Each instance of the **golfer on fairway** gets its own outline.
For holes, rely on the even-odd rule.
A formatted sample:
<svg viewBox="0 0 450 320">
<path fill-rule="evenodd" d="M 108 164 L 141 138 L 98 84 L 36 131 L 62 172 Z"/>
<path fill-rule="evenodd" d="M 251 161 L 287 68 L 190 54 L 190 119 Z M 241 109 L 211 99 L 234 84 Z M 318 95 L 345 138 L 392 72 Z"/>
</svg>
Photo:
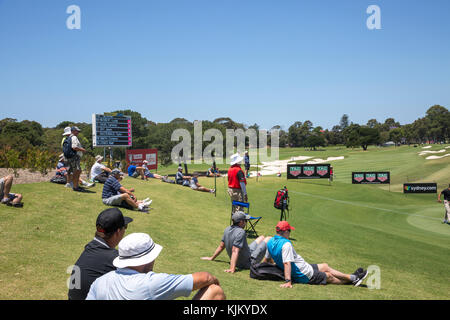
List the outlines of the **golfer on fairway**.
<svg viewBox="0 0 450 320">
<path fill-rule="evenodd" d="M 450 224 L 450 184 L 448 188 L 443 190 L 439 195 L 438 193 L 438 202 L 441 203 L 441 195 L 444 195 L 444 203 L 445 213 L 443 223 L 445 223 Z"/>
</svg>

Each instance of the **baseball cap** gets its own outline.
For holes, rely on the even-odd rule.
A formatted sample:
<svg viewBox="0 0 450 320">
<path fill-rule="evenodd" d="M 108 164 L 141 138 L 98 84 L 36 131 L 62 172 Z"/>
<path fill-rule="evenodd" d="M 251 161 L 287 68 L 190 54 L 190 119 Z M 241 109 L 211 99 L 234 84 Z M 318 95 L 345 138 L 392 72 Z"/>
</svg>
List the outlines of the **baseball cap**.
<svg viewBox="0 0 450 320">
<path fill-rule="evenodd" d="M 295 228 L 291 226 L 290 225 L 287 221 L 280 221 L 276 226 L 276 231 L 280 231 L 295 230 Z"/>
<path fill-rule="evenodd" d="M 120 174 L 121 176 L 122 173 L 119 169 L 115 168 L 117 169 L 113 169 L 111 172 L 112 175 L 116 175 Z"/>
<path fill-rule="evenodd" d="M 103 233 L 107 233 L 112 232 L 127 225 L 129 223 L 133 221 L 133 219 L 129 217 L 124 217 L 121 211 L 117 208 L 108 208 L 100 213 L 97 218 L 96 225 L 98 231 Z"/>
<path fill-rule="evenodd" d="M 95 158 L 96 162 L 97 161 L 103 160 L 103 156 L 99 155 L 98 154 Z"/>
<path fill-rule="evenodd" d="M 243 220 L 249 220 L 250 218 L 250 216 L 241 211 L 237 211 L 232 214 L 232 219 L 235 223 L 239 222 Z"/>
<path fill-rule="evenodd" d="M 72 128 L 71 126 L 71 131 L 76 131 L 81 132 L 81 131 L 77 126 L 73 126 Z"/>
</svg>

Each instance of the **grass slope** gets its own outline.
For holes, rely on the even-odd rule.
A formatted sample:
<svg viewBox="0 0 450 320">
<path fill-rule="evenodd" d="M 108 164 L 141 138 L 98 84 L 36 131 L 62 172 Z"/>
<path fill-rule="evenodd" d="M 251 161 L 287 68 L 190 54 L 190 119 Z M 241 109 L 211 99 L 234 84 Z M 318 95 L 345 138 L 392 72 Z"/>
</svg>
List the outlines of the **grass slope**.
<svg viewBox="0 0 450 320">
<path fill-rule="evenodd" d="M 445 178 L 437 177 L 437 181 L 449 181 L 449 160 L 432 163 L 417 154 L 417 148 L 402 147 L 398 148 L 375 149 L 364 152 L 344 149 L 314 152 L 286 149 L 280 150 L 280 158 L 311 154 L 319 158 L 344 155 L 347 159 L 334 162 L 337 178 L 331 186 L 325 181 L 293 181 L 275 177 L 249 178 L 248 189 L 252 215 L 263 217 L 257 227 L 259 234 L 274 235 L 274 227 L 279 219 L 279 212 L 272 207 L 276 190 L 286 185 L 290 191 L 292 209 L 288 220 L 297 229 L 291 234 L 295 250 L 311 263 L 326 262 L 335 269 L 350 273 L 360 266 L 377 265 L 381 271 L 381 289 L 355 288 L 351 286 L 318 286 L 296 285 L 291 289 L 281 289 L 278 282 L 252 280 L 247 269 L 231 275 L 224 272 L 230 261 L 225 251 L 213 262 L 199 260 L 201 256 L 212 255 L 230 218 L 230 205 L 224 178 L 217 178 L 217 197 L 211 194 L 193 191 L 188 188 L 159 182 L 153 179 L 147 182 L 126 177 L 122 184 L 127 187 L 135 187 L 138 198 L 150 197 L 154 200 L 149 214 L 126 210 L 122 211 L 134 219 L 126 233 L 145 232 L 164 248 L 155 265 L 155 272 L 190 273 L 198 271 L 209 271 L 218 277 L 229 299 L 450 299 L 450 276 L 447 269 L 450 264 L 450 226 L 441 224 L 444 207 L 435 201 L 436 195 L 406 195 L 370 185 L 352 185 L 347 174 L 370 166 L 370 170 L 391 168 L 393 180 L 403 184 L 405 175 L 420 177 L 420 171 L 432 177 L 437 172 L 442 172 Z M 12 191 L 24 194 L 25 207 L 21 209 L 0 206 L 0 299 L 67 299 L 67 268 L 76 261 L 85 246 L 94 236 L 96 216 L 107 207 L 100 202 L 102 185 L 98 185 L 85 194 L 75 193 L 59 185 L 48 183 L 14 185 Z M 214 187 L 214 178 L 200 178 L 200 184 Z M 175 166 L 158 170 L 159 173 L 174 172 Z M 208 165 L 196 165 L 189 170 L 200 170 Z"/>
</svg>

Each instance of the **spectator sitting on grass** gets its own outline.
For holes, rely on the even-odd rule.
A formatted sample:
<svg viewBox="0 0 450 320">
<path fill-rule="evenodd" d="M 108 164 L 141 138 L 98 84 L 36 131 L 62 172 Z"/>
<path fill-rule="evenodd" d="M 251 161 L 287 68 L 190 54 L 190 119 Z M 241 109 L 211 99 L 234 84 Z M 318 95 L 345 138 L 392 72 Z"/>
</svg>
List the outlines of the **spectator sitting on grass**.
<svg viewBox="0 0 450 320">
<path fill-rule="evenodd" d="M 250 216 L 241 211 L 237 211 L 232 214 L 232 218 L 233 224 L 225 229 L 221 242 L 211 257 L 203 257 L 200 259 L 210 261 L 214 260 L 225 248 L 230 258 L 230 268 L 224 271 L 229 273 L 233 273 L 236 271 L 236 267 L 242 269 L 250 269 L 251 264 L 259 263 L 266 253 L 267 242 L 272 238 L 269 237 L 260 236 L 248 246 L 247 241 L 247 237 L 245 229 L 246 224 L 250 217 Z"/>
<path fill-rule="evenodd" d="M 10 193 L 11 188 L 13 183 L 13 175 L 9 175 L 0 179 L 0 195 L 1 203 L 10 206 L 19 207 L 23 207 L 22 198 L 23 198 L 21 194 L 17 193 Z"/>
<path fill-rule="evenodd" d="M 183 275 L 179 275 L 163 273 L 155 273 L 153 270 L 155 261 L 163 248 L 154 242 L 148 234 L 142 233 L 134 233 L 127 236 L 121 240 L 118 247 L 119 255 L 113 262 L 114 266 L 119 269 L 111 271 L 98 279 L 92 284 L 86 300 L 172 300 L 182 296 L 187 297 L 194 291 L 199 290 L 193 299 L 196 300 L 225 300 L 225 295 L 221 287 L 217 278 L 207 272 L 198 272 L 191 274 Z"/>
<path fill-rule="evenodd" d="M 206 192 L 214 193 L 215 191 L 215 189 L 210 189 L 203 186 L 199 184 L 198 179 L 198 174 L 193 174 L 193 175 L 189 182 L 189 185 L 192 190 Z"/>
<path fill-rule="evenodd" d="M 127 172 L 128 172 L 128 176 L 135 178 L 141 176 L 141 179 L 145 179 L 144 172 L 144 168 L 142 167 L 138 167 L 136 164 L 136 162 L 132 161 L 128 167 Z"/>
<path fill-rule="evenodd" d="M 317 264 L 309 264 L 299 255 L 295 251 L 289 238 L 291 230 L 296 230 L 286 221 L 279 221 L 276 227 L 276 234 L 267 244 L 267 252 L 263 262 L 270 262 L 275 261 L 275 263 L 280 269 L 284 270 L 285 282 L 281 287 L 288 288 L 292 288 L 292 283 L 300 283 L 313 285 L 340 284 L 352 284 L 358 287 L 367 275 L 367 271 L 362 268 L 358 268 L 353 274 L 345 274 L 329 267 L 327 263 Z"/>
<path fill-rule="evenodd" d="M 100 183 L 105 183 L 110 174 L 112 170 L 106 166 L 101 163 L 104 158 L 100 155 L 97 155 L 95 158 L 96 161 L 91 168 L 90 175 L 90 177 L 91 181 L 95 182 L 96 181 Z"/>
<path fill-rule="evenodd" d="M 178 170 L 175 176 L 175 180 L 177 184 L 185 186 L 189 186 L 190 185 L 190 181 L 192 177 L 191 176 L 183 175 L 182 170 L 183 172 L 183 168 L 180 166 L 179 165 Z"/>
<path fill-rule="evenodd" d="M 134 189 L 127 189 L 122 186 L 119 181 L 122 180 L 122 172 L 118 169 L 113 169 L 109 177 L 106 181 L 103 188 L 102 195 L 102 200 L 105 205 L 116 206 L 123 207 L 129 209 L 137 209 L 143 212 L 147 212 L 148 208 L 152 201 L 148 198 L 142 201 L 138 201 L 132 192 L 134 192 Z"/>
<path fill-rule="evenodd" d="M 60 154 L 58 162 L 56 168 L 56 172 L 55 176 L 59 177 L 63 177 L 65 181 L 65 187 L 69 188 L 73 188 L 73 184 L 70 180 L 67 166 L 66 167 L 65 161 L 64 154 Z M 85 187 L 90 188 L 96 185 L 94 184 L 96 183 L 89 183 L 79 178 L 79 184 Z"/>
<path fill-rule="evenodd" d="M 206 174 L 207 177 L 212 177 L 216 176 L 217 177 L 221 177 L 221 175 L 219 169 L 219 168 L 214 169 L 214 168 L 212 165 L 208 170 Z"/>
<path fill-rule="evenodd" d="M 151 173 L 147 165 L 148 165 L 148 161 L 144 159 L 142 167 L 143 171 L 144 178 L 141 179 L 149 180 L 147 179 L 149 178 L 153 178 L 162 180 L 164 177 L 155 173 Z"/>
<path fill-rule="evenodd" d="M 134 220 L 123 216 L 122 212 L 117 208 L 108 208 L 99 214 L 96 221 L 96 230 L 94 239 L 85 246 L 84 250 L 75 264 L 72 274 L 75 280 L 79 277 L 78 288 L 74 282 L 68 292 L 68 296 L 69 300 L 85 300 L 91 285 L 96 279 L 110 271 L 117 270 L 112 261 L 118 256 L 118 252 L 115 248 L 123 237 L 128 224 Z"/>
</svg>

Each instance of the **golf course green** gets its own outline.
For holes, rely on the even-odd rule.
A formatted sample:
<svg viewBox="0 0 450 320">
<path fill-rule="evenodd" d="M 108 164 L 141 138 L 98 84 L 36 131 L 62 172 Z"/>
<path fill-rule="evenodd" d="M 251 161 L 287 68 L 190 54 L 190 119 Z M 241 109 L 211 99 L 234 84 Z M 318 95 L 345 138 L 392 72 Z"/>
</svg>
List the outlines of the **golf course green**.
<svg viewBox="0 0 450 320">
<path fill-rule="evenodd" d="M 361 287 L 329 285 L 325 286 L 295 285 L 291 289 L 281 288 L 279 282 L 255 280 L 249 277 L 249 270 L 240 270 L 232 275 L 223 271 L 229 267 L 229 258 L 225 251 L 214 261 L 202 261 L 200 257 L 212 255 L 230 221 L 230 200 L 226 191 L 227 179 L 219 176 L 216 181 L 217 194 L 198 192 L 182 186 L 164 183 L 154 179 L 147 181 L 125 177 L 121 184 L 128 188 L 135 187 L 138 199 L 149 197 L 154 200 L 148 213 L 122 209 L 123 214 L 134 219 L 125 233 L 147 232 L 163 249 L 155 264 L 154 271 L 179 274 L 207 271 L 218 277 L 228 299 L 271 300 L 340 299 L 450 299 L 450 225 L 443 224 L 444 206 L 437 201 L 437 194 L 403 194 L 402 185 L 407 182 L 436 182 L 439 193 L 450 184 L 450 157 L 426 160 L 427 155 L 418 155 L 422 151 L 440 151 L 449 145 L 434 145 L 428 149 L 413 145 L 387 148 L 371 147 L 367 150 L 332 147 L 319 151 L 312 151 L 301 148 L 280 148 L 280 160 L 301 156 L 324 159 L 331 157 L 345 157 L 331 162 L 336 176 L 331 184 L 327 179 L 313 180 L 287 180 L 284 172 L 280 178 L 274 175 L 248 178 L 248 191 L 251 215 L 262 217 L 256 228 L 260 235 L 273 236 L 281 212 L 272 206 L 276 191 L 286 185 L 289 191 L 291 209 L 287 220 L 295 229 L 290 236 L 296 251 L 309 263 L 327 263 L 333 268 L 349 274 L 359 267 L 379 269 L 378 278 L 368 277 Z M 11 191 L 23 194 L 24 208 L 0 207 L 0 299 L 67 299 L 67 281 L 70 275 L 70 268 L 78 258 L 84 247 L 94 236 L 96 216 L 107 207 L 101 201 L 102 184 L 98 184 L 86 193 L 77 193 L 57 184 L 44 182 L 31 184 L 14 184 Z M 351 171 L 378 171 L 391 171 L 391 185 L 356 185 L 351 183 Z M 158 167 L 158 174 L 175 174 L 177 163 L 167 167 Z M 200 184 L 214 189 L 214 178 L 200 177 Z M 208 164 L 188 165 L 190 172 L 208 169 Z M 450 152 L 448 147 L 447 152 L 432 154 L 441 156 Z M 229 166 L 222 164 L 220 168 L 225 171 Z"/>
</svg>

